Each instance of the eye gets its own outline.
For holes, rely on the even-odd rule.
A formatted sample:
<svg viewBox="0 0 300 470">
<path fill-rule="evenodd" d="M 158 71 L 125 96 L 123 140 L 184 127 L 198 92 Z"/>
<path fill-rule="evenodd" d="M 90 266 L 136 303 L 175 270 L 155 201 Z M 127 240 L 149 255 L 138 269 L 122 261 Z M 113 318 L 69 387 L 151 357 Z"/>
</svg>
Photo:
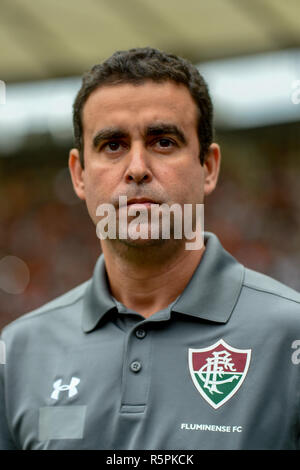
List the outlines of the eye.
<svg viewBox="0 0 300 470">
<path fill-rule="evenodd" d="M 157 139 L 156 144 L 161 148 L 167 149 L 172 147 L 177 144 L 168 138 L 162 138 L 158 140 Z"/>
<path fill-rule="evenodd" d="M 116 141 L 113 141 L 106 143 L 103 148 L 108 151 L 112 152 L 116 152 L 116 151 L 120 150 L 120 143 Z"/>
<path fill-rule="evenodd" d="M 172 142 L 168 139 L 161 139 L 159 142 L 162 147 L 169 147 Z"/>
</svg>

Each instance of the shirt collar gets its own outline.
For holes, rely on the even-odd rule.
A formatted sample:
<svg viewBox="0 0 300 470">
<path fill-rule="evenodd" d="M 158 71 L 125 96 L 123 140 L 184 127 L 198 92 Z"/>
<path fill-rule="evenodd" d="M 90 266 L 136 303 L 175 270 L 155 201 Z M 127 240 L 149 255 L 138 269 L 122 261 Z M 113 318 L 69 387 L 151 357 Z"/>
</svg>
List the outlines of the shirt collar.
<svg viewBox="0 0 300 470">
<path fill-rule="evenodd" d="M 173 307 L 173 311 L 187 314 L 201 318 L 210 321 L 221 323 L 226 323 L 229 319 L 237 302 L 243 283 L 245 268 L 223 248 L 217 237 L 213 233 L 205 232 L 205 244 L 206 248 L 200 262 L 191 279 L 180 297 Z"/>
<path fill-rule="evenodd" d="M 97 261 L 94 269 L 93 276 L 84 293 L 83 306 L 83 330 L 86 332 L 92 331 L 96 327 L 98 323 L 107 312 L 117 307 L 111 295 L 109 290 L 104 258 L 103 254 L 101 254 Z"/>
<path fill-rule="evenodd" d="M 206 248 L 199 264 L 187 286 L 172 307 L 172 311 L 189 315 L 217 323 L 226 323 L 229 319 L 237 302 L 242 287 L 244 275 L 244 267 L 239 263 L 224 249 L 215 235 L 205 231 L 205 244 Z M 106 274 L 104 257 L 102 254 L 97 261 L 92 278 L 85 291 L 83 303 L 83 330 L 87 332 L 92 331 L 106 313 L 117 307 L 110 293 Z"/>
</svg>

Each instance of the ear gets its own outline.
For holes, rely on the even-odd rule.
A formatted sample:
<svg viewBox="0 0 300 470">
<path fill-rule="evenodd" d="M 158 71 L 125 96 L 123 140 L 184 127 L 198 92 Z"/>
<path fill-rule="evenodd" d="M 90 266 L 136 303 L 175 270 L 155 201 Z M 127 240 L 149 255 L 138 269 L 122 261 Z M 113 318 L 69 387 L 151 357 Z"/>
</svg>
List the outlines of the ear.
<svg viewBox="0 0 300 470">
<path fill-rule="evenodd" d="M 73 185 L 74 190 L 77 195 L 80 199 L 85 200 L 85 195 L 84 174 L 84 170 L 81 165 L 80 157 L 78 149 L 74 148 L 69 151 L 69 168 Z"/>
<path fill-rule="evenodd" d="M 210 145 L 208 150 L 204 164 L 205 177 L 204 186 L 204 192 L 205 196 L 209 195 L 215 188 L 217 183 L 219 174 L 221 159 L 221 154 L 219 145 L 215 143 Z"/>
</svg>

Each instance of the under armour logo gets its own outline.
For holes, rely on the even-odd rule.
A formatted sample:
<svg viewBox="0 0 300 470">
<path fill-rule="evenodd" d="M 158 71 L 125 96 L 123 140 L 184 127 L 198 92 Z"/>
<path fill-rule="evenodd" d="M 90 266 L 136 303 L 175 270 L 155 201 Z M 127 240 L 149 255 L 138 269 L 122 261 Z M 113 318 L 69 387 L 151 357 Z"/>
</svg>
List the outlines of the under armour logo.
<svg viewBox="0 0 300 470">
<path fill-rule="evenodd" d="M 54 382 L 53 385 L 54 390 L 51 395 L 51 398 L 57 400 L 61 391 L 68 391 L 68 397 L 70 398 L 78 393 L 77 386 L 80 382 L 80 379 L 76 377 L 72 377 L 71 381 L 69 385 L 62 385 L 62 379 L 60 379 Z"/>
</svg>

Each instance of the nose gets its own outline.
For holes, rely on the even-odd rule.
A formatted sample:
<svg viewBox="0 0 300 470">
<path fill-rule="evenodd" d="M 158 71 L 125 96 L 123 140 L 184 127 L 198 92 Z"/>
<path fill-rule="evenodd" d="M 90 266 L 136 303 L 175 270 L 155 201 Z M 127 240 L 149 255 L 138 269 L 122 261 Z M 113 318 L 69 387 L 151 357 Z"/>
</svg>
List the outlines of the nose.
<svg viewBox="0 0 300 470">
<path fill-rule="evenodd" d="M 149 183 L 152 179 L 152 173 L 150 168 L 146 149 L 141 146 L 136 146 L 131 149 L 129 156 L 130 160 L 125 174 L 125 179 L 126 183 L 130 183 L 135 182 L 136 184 L 140 184 Z"/>
</svg>

